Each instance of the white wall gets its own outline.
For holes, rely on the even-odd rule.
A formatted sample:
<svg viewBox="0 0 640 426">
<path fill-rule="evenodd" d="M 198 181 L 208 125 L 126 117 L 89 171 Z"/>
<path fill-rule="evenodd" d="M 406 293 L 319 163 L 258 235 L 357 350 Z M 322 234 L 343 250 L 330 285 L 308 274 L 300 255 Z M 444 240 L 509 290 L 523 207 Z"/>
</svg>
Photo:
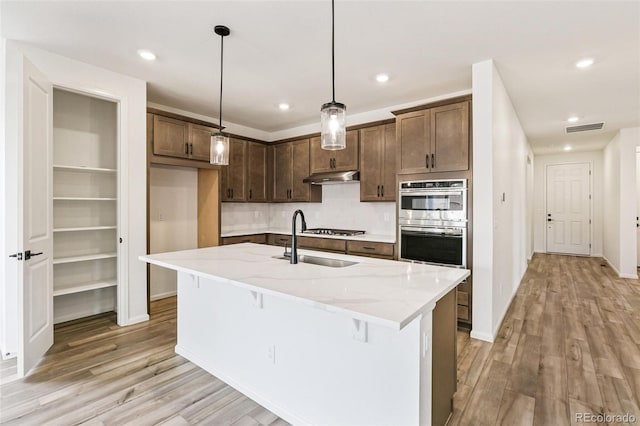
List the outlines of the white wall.
<svg viewBox="0 0 640 426">
<path fill-rule="evenodd" d="M 150 253 L 157 253 L 197 248 L 197 169 L 191 168 L 160 166 L 153 165 L 150 169 Z M 177 290 L 176 285 L 176 271 L 151 265 L 150 274 L 150 299 L 154 300 L 175 295 Z"/>
<path fill-rule="evenodd" d="M 5 241 L 6 237 L 5 232 L 5 213 L 6 209 L 5 200 L 5 173 L 1 171 L 0 176 L 0 256 L 4 256 L 0 263 L 0 308 L 5 313 L 0 315 L 0 353 L 2 358 L 9 354 L 9 347 L 16 347 L 15 343 L 8 344 L 7 339 L 8 317 L 6 311 L 8 305 L 6 292 L 8 287 L 4 281 L 5 273 L 5 260 L 10 253 L 8 253 Z M 6 39 L 0 37 L 0 137 L 4 138 L 5 132 L 5 65 Z M 6 142 L 0 145 L 0 164 L 5 165 L 5 152 Z M 16 333 L 12 333 L 14 337 Z"/>
<path fill-rule="evenodd" d="M 637 241 L 636 220 L 637 204 L 635 184 L 636 180 L 636 149 L 640 144 L 640 128 L 621 129 L 611 142 L 604 149 L 604 186 L 605 190 L 604 205 L 604 240 L 603 255 L 620 276 L 626 278 L 637 278 Z"/>
<path fill-rule="evenodd" d="M 120 326 L 148 320 L 147 312 L 146 267 L 137 257 L 146 254 L 146 82 L 38 49 L 30 45 L 10 40 L 6 45 L 23 54 L 56 86 L 118 101 L 121 113 L 119 125 L 121 146 L 128 148 L 120 157 L 120 177 L 122 181 L 120 199 L 129 201 L 120 206 L 123 210 L 124 222 L 120 224 L 121 236 L 126 243 L 122 248 L 120 263 L 121 273 L 128 277 L 128 286 L 119 286 L 117 298 L 128 303 L 118 303 Z M 5 119 L 10 112 L 5 111 Z"/>
<path fill-rule="evenodd" d="M 473 328 L 471 334 L 474 338 L 490 341 L 495 339 L 503 318 L 526 270 L 528 257 L 530 253 L 531 225 L 527 212 L 531 201 L 530 187 L 527 183 L 530 179 L 530 171 L 527 167 L 527 158 L 532 159 L 533 155 L 512 103 L 492 59 L 473 65 L 472 72 L 473 87 L 474 217 L 473 222 L 474 232 L 473 263 L 474 273 Z"/>
<path fill-rule="evenodd" d="M 246 203 L 222 203 L 221 232 L 242 231 L 254 229 L 259 230 L 266 228 L 290 230 L 292 214 L 299 208 L 304 212 L 308 227 L 312 228 L 319 227 L 364 230 L 370 234 L 395 236 L 395 226 L 396 206 L 395 202 L 360 202 L 360 182 L 352 183 L 329 185 L 323 185 L 322 189 L 323 193 L 322 203 L 274 203 L 268 204 Z"/>
<path fill-rule="evenodd" d="M 603 256 L 603 222 L 604 196 L 603 183 L 604 179 L 603 172 L 603 151 L 592 151 L 588 152 L 569 152 L 565 153 L 535 156 L 534 187 L 534 252 L 546 253 L 546 170 L 548 165 L 579 163 L 590 163 L 592 174 L 590 180 L 590 185 L 592 198 L 591 203 L 591 256 Z"/>
</svg>

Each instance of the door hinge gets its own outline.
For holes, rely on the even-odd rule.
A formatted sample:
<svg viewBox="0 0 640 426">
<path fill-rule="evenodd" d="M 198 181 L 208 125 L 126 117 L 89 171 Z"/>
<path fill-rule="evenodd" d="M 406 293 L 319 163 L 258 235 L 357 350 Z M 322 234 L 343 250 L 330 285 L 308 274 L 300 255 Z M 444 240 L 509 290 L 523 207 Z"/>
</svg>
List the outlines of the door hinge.
<svg viewBox="0 0 640 426">
<path fill-rule="evenodd" d="M 591 218 L 589 221 L 589 224 L 591 224 Z"/>
<path fill-rule="evenodd" d="M 591 242 L 589 245 L 589 248 L 591 248 Z"/>
<path fill-rule="evenodd" d="M 591 175 L 591 170 L 589 170 L 589 175 Z"/>
<path fill-rule="evenodd" d="M 23 259 L 23 255 L 22 252 L 18 252 L 20 253 L 16 253 L 14 254 L 8 256 L 14 258 L 15 258 L 20 261 Z"/>
<path fill-rule="evenodd" d="M 589 194 L 589 200 L 591 200 L 592 196 L 591 198 L 591 194 Z"/>
</svg>

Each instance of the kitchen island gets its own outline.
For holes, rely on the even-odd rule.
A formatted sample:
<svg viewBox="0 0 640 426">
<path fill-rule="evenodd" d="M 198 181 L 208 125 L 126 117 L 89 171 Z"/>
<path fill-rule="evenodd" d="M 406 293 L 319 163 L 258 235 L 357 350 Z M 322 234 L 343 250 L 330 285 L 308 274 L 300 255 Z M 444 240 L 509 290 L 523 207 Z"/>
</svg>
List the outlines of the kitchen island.
<svg viewBox="0 0 640 426">
<path fill-rule="evenodd" d="M 282 248 L 255 244 L 234 245 L 143 256 L 140 260 L 178 271 L 178 327 L 176 352 L 198 365 L 293 424 L 334 425 L 423 425 L 443 423 L 441 412 L 437 417 L 432 402 L 438 399 L 432 392 L 433 374 L 452 373 L 455 389 L 455 287 L 469 275 L 470 271 L 360 257 L 300 250 L 298 255 L 309 255 L 358 263 L 344 267 L 331 267 L 307 263 L 289 264 L 288 260 L 275 258 L 282 255 Z M 454 349 L 434 372 L 431 354 L 441 352 L 440 341 Z M 449 401 L 453 391 L 444 387 L 440 400 Z M 438 309 L 444 312 L 442 324 L 435 319 Z"/>
</svg>

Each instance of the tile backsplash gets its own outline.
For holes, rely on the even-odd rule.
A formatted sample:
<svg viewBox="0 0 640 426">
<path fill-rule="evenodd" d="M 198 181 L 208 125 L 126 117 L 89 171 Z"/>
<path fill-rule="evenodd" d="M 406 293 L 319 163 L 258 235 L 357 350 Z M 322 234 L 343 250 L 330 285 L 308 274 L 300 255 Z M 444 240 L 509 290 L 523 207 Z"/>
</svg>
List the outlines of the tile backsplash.
<svg viewBox="0 0 640 426">
<path fill-rule="evenodd" d="M 222 214 L 221 221 L 222 233 L 229 232 L 265 228 L 279 228 L 288 229 L 291 225 L 292 214 L 296 209 L 300 209 L 304 212 L 308 227 L 313 228 L 319 227 L 364 230 L 369 234 L 388 235 L 395 235 L 396 211 L 396 204 L 392 202 L 360 202 L 360 182 L 343 184 L 323 185 L 323 203 L 273 203 L 269 204 L 247 203 L 222 203 Z"/>
</svg>

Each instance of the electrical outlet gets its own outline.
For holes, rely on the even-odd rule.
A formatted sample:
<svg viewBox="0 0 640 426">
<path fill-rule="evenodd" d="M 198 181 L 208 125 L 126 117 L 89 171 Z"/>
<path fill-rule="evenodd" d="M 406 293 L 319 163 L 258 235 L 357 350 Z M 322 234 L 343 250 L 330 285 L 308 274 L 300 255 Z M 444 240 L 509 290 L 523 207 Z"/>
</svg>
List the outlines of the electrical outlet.
<svg viewBox="0 0 640 426">
<path fill-rule="evenodd" d="M 269 359 L 274 365 L 275 363 L 275 345 L 269 345 L 267 349 L 267 359 Z"/>
</svg>

